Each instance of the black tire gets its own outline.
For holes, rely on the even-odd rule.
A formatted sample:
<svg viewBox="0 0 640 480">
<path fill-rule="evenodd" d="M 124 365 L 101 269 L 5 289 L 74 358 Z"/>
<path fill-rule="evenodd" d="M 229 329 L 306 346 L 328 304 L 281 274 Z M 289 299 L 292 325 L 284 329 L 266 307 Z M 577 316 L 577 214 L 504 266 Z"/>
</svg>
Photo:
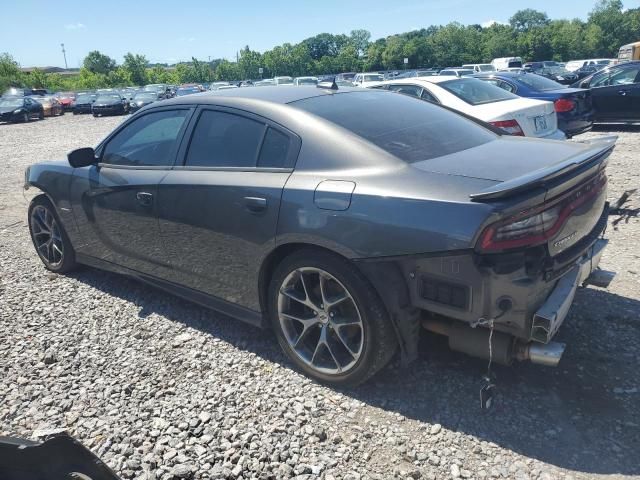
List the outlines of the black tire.
<svg viewBox="0 0 640 480">
<path fill-rule="evenodd" d="M 280 346 L 298 370 L 318 381 L 335 386 L 351 387 L 365 382 L 390 362 L 398 347 L 397 339 L 386 310 L 376 291 L 360 271 L 346 259 L 330 252 L 311 248 L 307 248 L 296 252 L 282 260 L 273 273 L 268 290 L 268 309 L 270 320 Z M 360 357 L 348 371 L 342 373 L 328 374 L 318 371 L 300 359 L 288 342 L 279 320 L 278 297 L 284 282 L 291 272 L 304 267 L 321 269 L 337 279 L 346 289 L 353 299 L 362 321 L 364 337 Z"/>
<path fill-rule="evenodd" d="M 42 109 L 39 113 L 39 120 L 44 120 L 45 117 L 44 112 Z"/>
<path fill-rule="evenodd" d="M 75 258 L 75 251 L 57 214 L 56 210 L 48 198 L 44 195 L 40 195 L 32 200 L 29 206 L 28 213 L 28 221 L 31 238 L 37 253 L 44 265 L 47 269 L 56 273 L 65 273 L 75 269 L 78 265 Z M 52 215 L 60 235 L 60 240 L 62 244 L 62 257 L 59 262 L 53 263 L 46 257 L 38 246 L 34 224 L 33 214 L 36 208 L 44 208 Z"/>
<path fill-rule="evenodd" d="M 29 114 L 25 112 L 23 115 L 22 120 L 23 123 L 29 123 L 30 119 L 30 118 Z"/>
</svg>

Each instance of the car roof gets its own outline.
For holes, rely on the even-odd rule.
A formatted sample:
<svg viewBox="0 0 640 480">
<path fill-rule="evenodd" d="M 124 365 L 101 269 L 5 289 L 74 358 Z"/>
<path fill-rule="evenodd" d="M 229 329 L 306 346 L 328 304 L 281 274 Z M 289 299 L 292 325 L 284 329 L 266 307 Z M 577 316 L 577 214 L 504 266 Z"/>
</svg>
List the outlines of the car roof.
<svg viewBox="0 0 640 480">
<path fill-rule="evenodd" d="M 473 75 L 474 78 L 483 77 L 483 78 L 501 76 L 511 78 L 515 78 L 519 77 L 523 75 L 531 75 L 520 71 L 517 72 L 513 71 L 494 71 L 492 72 L 483 72 Z"/>
<path fill-rule="evenodd" d="M 326 95 L 353 92 L 362 92 L 364 89 L 352 87 L 341 87 L 337 90 L 333 90 L 326 88 L 303 88 L 296 86 L 265 86 L 256 88 L 250 87 L 239 89 L 233 89 L 210 91 L 206 91 L 201 93 L 164 101 L 161 105 L 178 104 L 215 104 L 220 97 L 228 97 L 238 99 L 260 100 L 273 103 L 285 104 L 304 99 Z"/>
<path fill-rule="evenodd" d="M 461 80 L 460 78 L 451 76 L 439 76 L 435 76 L 421 77 L 412 77 L 403 79 L 399 79 L 389 80 L 381 83 L 383 84 L 406 83 L 407 81 L 412 82 L 439 83 L 450 81 L 457 81 Z"/>
</svg>

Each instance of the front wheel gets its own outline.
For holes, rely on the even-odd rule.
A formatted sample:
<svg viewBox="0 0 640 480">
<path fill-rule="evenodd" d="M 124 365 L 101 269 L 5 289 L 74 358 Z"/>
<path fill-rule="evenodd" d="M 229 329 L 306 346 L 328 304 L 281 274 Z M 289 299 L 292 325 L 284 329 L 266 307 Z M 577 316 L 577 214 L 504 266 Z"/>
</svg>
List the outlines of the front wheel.
<svg viewBox="0 0 640 480">
<path fill-rule="evenodd" d="M 76 267 L 75 252 L 51 202 L 45 196 L 39 196 L 32 201 L 29 207 L 29 229 L 34 246 L 40 258 L 47 269 L 57 273 L 65 273 Z"/>
<path fill-rule="evenodd" d="M 30 121 L 30 117 L 28 113 L 24 113 L 22 117 L 23 124 L 24 123 L 28 123 Z"/>
<path fill-rule="evenodd" d="M 326 383 L 338 386 L 352 386 L 362 383 L 371 377 L 388 363 L 397 349 L 397 341 L 386 311 L 376 292 L 359 270 L 345 259 L 331 253 L 309 249 L 297 252 L 283 260 L 274 273 L 269 290 L 269 310 L 271 321 L 281 347 L 297 368 L 309 376 Z"/>
</svg>

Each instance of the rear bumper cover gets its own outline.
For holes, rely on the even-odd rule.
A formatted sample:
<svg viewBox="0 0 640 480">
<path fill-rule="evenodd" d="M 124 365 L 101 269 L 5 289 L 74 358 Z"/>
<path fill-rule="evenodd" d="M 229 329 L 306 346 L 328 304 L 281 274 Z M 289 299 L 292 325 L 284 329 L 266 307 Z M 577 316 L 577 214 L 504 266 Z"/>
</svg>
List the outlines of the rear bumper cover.
<svg viewBox="0 0 640 480">
<path fill-rule="evenodd" d="M 495 319 L 495 329 L 526 343 L 532 341 L 547 343 L 552 339 L 566 318 L 578 287 L 585 283 L 597 267 L 607 242 L 601 238 L 608 216 L 608 208 L 604 208 L 601 219 L 584 241 L 553 258 L 542 248 L 509 254 L 481 255 L 473 251 L 462 251 L 436 256 L 414 256 L 379 259 L 362 259 L 356 262 L 377 290 L 386 306 L 399 338 L 404 358 L 409 360 L 413 358 L 420 320 L 425 315 L 433 315 L 471 324 L 483 319 Z"/>
</svg>

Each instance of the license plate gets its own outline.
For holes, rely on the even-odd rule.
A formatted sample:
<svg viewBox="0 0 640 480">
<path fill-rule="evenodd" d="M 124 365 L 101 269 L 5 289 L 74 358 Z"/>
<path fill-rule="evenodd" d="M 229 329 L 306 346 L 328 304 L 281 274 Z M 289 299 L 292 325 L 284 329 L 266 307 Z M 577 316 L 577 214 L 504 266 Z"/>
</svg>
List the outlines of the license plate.
<svg viewBox="0 0 640 480">
<path fill-rule="evenodd" d="M 535 131 L 537 132 L 546 130 L 548 128 L 546 116 L 537 116 L 539 117 L 534 117 L 534 121 Z"/>
</svg>

